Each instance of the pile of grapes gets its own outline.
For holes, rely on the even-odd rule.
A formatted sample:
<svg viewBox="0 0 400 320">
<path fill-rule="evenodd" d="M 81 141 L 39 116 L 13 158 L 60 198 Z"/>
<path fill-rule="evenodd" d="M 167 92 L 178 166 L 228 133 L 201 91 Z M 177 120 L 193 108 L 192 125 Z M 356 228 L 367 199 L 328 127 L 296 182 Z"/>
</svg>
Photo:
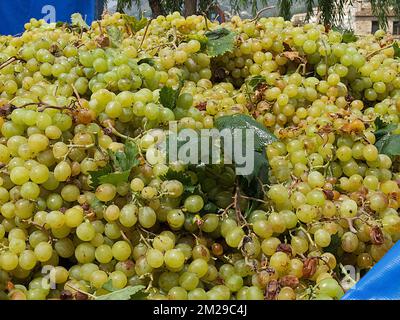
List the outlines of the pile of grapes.
<svg viewBox="0 0 400 320">
<path fill-rule="evenodd" d="M 358 38 L 314 24 L 295 26 L 279 17 L 242 20 L 238 17 L 220 25 L 201 16 L 182 17 L 178 12 L 147 21 L 115 13 L 88 25 L 76 14 L 72 24 L 49 24 L 33 19 L 25 25 L 26 31 L 18 37 L 0 36 L 0 298 L 13 300 L 36 299 L 228 299 L 251 300 L 340 299 L 352 283 L 344 269 L 352 269 L 355 275 L 362 276 L 383 256 L 400 237 L 400 176 L 397 158 L 400 154 L 400 74 L 399 47 L 391 36 L 380 30 L 374 34 Z M 220 117 L 248 117 L 274 139 L 263 147 L 263 169 L 253 180 L 258 186 L 250 189 L 235 172 L 235 165 L 185 165 L 180 162 L 168 163 L 166 154 L 157 147 L 168 135 L 170 122 L 177 121 L 177 130 L 188 128 L 197 130 L 213 128 Z"/>
</svg>

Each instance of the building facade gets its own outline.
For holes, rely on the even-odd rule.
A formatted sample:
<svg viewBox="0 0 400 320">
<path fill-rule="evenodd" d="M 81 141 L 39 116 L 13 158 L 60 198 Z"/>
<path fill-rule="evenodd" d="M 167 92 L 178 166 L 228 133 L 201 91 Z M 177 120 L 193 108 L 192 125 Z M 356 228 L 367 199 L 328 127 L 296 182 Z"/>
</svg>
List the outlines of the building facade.
<svg viewBox="0 0 400 320">
<path fill-rule="evenodd" d="M 375 17 L 372 11 L 370 1 L 363 0 L 353 2 L 354 5 L 348 6 L 344 9 L 345 13 L 343 21 L 343 28 L 348 29 L 354 30 L 355 34 L 363 35 L 373 33 L 379 29 L 379 25 L 377 17 Z M 395 36 L 400 37 L 400 22 L 393 12 L 388 16 L 388 20 L 387 31 Z M 304 23 L 304 20 L 307 14 L 301 13 L 299 14 L 295 14 L 292 18 L 292 22 L 296 24 L 300 24 Z M 317 22 L 319 19 L 319 14 L 317 9 L 315 9 L 314 16 L 309 20 L 312 22 Z"/>
</svg>

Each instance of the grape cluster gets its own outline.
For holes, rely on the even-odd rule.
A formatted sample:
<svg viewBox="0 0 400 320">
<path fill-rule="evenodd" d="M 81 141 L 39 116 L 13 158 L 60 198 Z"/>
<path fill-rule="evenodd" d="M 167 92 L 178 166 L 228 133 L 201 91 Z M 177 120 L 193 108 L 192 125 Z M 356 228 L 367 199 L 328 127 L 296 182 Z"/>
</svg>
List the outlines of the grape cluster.
<svg viewBox="0 0 400 320">
<path fill-rule="evenodd" d="M 364 275 L 400 237 L 400 179 L 396 157 L 385 154 L 376 146 L 378 122 L 390 124 L 393 134 L 400 134 L 400 64 L 396 57 L 392 38 L 381 30 L 350 43 L 344 42 L 341 33 L 313 24 L 295 26 L 279 17 L 245 20 L 235 17 L 221 26 L 236 34 L 233 49 L 215 58 L 208 54 L 202 41 L 206 33 L 221 27 L 201 16 L 183 17 L 178 13 L 157 17 L 140 30 L 131 30 L 124 15 L 117 13 L 92 23 L 89 29 L 49 24 L 33 19 L 25 25 L 26 30 L 20 37 L 0 36 L 0 299 L 92 299 L 130 286 L 145 285 L 148 299 L 238 299 L 251 300 L 340 299 L 347 289 L 342 270 L 349 264 Z M 269 163 L 269 183 L 262 186 L 262 196 L 254 199 L 241 190 L 233 165 L 191 166 L 167 162 L 166 155 L 157 146 L 167 138 L 169 122 L 177 121 L 178 129 L 211 129 L 219 116 L 247 114 L 274 133 L 279 140 L 266 146 L 265 156 Z M 94 173 L 107 169 L 115 155 L 127 152 L 127 141 L 134 143 L 138 151 L 137 163 L 122 181 L 96 181 Z M 173 109 L 163 105 L 159 99 L 162 87 L 181 88 Z M 54 287 L 44 286 L 47 275 L 43 270 L 48 266 Z M 114 39 L 111 34 L 120 33 L 120 39 Z"/>
</svg>

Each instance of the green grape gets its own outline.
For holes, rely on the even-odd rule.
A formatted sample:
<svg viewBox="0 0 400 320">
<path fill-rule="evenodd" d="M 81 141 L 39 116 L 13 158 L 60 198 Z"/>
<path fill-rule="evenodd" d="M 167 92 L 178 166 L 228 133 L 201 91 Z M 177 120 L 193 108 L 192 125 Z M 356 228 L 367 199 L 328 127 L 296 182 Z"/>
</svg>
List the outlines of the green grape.
<svg viewBox="0 0 400 320">
<path fill-rule="evenodd" d="M 138 214 L 138 218 L 140 225 L 146 228 L 151 228 L 156 222 L 157 217 L 155 211 L 150 207 L 142 207 L 141 209 L 140 207 Z"/>
<path fill-rule="evenodd" d="M 203 208 L 204 204 L 203 198 L 200 196 L 196 195 L 192 195 L 192 196 L 187 197 L 184 202 L 184 208 L 189 212 L 194 213 L 198 212 Z"/>
<path fill-rule="evenodd" d="M 51 257 L 53 253 L 53 251 L 52 247 L 49 243 L 45 242 L 40 242 L 40 243 L 36 245 L 34 249 L 34 253 L 38 261 L 43 262 L 48 261 Z"/>
<path fill-rule="evenodd" d="M 166 266 L 177 269 L 183 266 L 185 258 L 183 253 L 179 250 L 177 249 L 169 249 L 171 250 L 167 250 L 164 255 L 164 261 L 166 265 Z"/>
<path fill-rule="evenodd" d="M 123 261 L 127 260 L 130 256 L 132 251 L 130 245 L 125 241 L 117 241 L 112 247 L 112 253 L 115 259 L 120 260 L 118 261 Z"/>
</svg>

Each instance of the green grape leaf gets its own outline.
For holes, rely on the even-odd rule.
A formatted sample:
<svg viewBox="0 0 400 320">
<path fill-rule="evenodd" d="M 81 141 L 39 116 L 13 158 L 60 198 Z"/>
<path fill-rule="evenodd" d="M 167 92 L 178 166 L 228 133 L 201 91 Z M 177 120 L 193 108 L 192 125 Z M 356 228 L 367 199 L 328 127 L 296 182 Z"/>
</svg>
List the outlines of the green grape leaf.
<svg viewBox="0 0 400 320">
<path fill-rule="evenodd" d="M 248 80 L 248 85 L 252 88 L 253 92 L 260 84 L 267 82 L 266 81 L 265 77 L 261 76 L 262 75 L 258 75 L 253 77 Z"/>
<path fill-rule="evenodd" d="M 120 45 L 123 39 L 123 35 L 121 31 L 118 27 L 114 26 L 109 26 L 106 28 L 107 32 L 107 33 L 111 42 L 112 46 L 117 47 Z"/>
<path fill-rule="evenodd" d="M 119 289 L 114 288 L 112 284 L 112 280 L 111 279 L 107 281 L 102 287 L 104 289 L 111 292 L 117 291 Z"/>
<path fill-rule="evenodd" d="M 127 171 L 120 172 L 116 172 L 110 173 L 106 175 L 99 177 L 99 180 L 100 184 L 108 183 L 116 186 L 121 183 L 123 182 L 127 182 L 130 174 L 130 170 L 125 170 Z"/>
<path fill-rule="evenodd" d="M 342 34 L 342 41 L 343 43 L 347 43 L 356 42 L 358 38 L 354 33 L 354 31 L 350 30 L 345 30 Z"/>
<path fill-rule="evenodd" d="M 258 152 L 254 151 L 254 169 L 251 175 L 244 176 L 240 176 L 239 180 L 241 187 L 246 193 L 248 195 L 254 198 L 259 199 L 263 199 L 264 195 L 264 185 L 269 183 L 269 163 L 264 152 Z M 246 219 L 253 211 L 259 207 L 260 202 L 255 200 L 250 200 L 247 210 L 245 212 Z"/>
<path fill-rule="evenodd" d="M 90 178 L 92 187 L 96 188 L 97 186 L 101 184 L 100 179 L 100 178 L 109 174 L 112 172 L 112 168 L 108 163 L 106 166 L 96 171 L 89 171 Z"/>
<path fill-rule="evenodd" d="M 177 89 L 174 89 L 170 87 L 165 86 L 160 90 L 159 97 L 159 101 L 163 106 L 172 110 L 176 108 L 176 104 L 182 88 L 183 86 L 183 81 L 181 80 Z"/>
<path fill-rule="evenodd" d="M 137 286 L 130 286 L 126 287 L 123 289 L 111 292 L 111 293 L 97 297 L 96 300 L 143 300 L 147 297 L 148 293 L 144 292 L 145 286 L 139 285 Z"/>
<path fill-rule="evenodd" d="M 324 248 L 324 252 L 328 252 L 334 255 L 338 254 L 337 253 L 337 251 L 341 244 L 341 240 L 338 234 L 337 233 L 331 236 L 331 240 L 330 245 Z"/>
<path fill-rule="evenodd" d="M 212 57 L 219 56 L 232 51 L 234 47 L 236 37 L 236 33 L 233 32 L 225 28 L 221 28 L 205 33 L 205 35 L 207 38 L 206 50 L 208 54 Z"/>
<path fill-rule="evenodd" d="M 397 42 L 394 42 L 393 45 L 394 53 L 394 57 L 396 58 L 400 58 L 400 48 Z"/>
<path fill-rule="evenodd" d="M 261 124 L 254 120 L 251 116 L 240 114 L 234 114 L 236 115 L 223 116 L 216 119 L 215 125 L 219 130 L 230 129 L 230 130 L 237 129 L 244 129 L 242 130 L 250 129 L 254 130 L 255 136 L 253 155 L 254 163 L 254 167 L 252 173 L 245 176 L 240 176 L 239 179 L 240 184 L 245 193 L 255 198 L 263 198 L 264 185 L 268 183 L 268 178 L 269 164 L 265 152 L 265 147 L 275 141 L 277 141 L 277 138 Z M 247 215 L 251 213 L 259 204 L 251 200 L 249 206 L 245 213 Z M 245 138 L 244 133 L 241 137 Z M 242 145 L 246 145 L 244 142 Z"/>
<path fill-rule="evenodd" d="M 63 21 L 57 21 L 56 24 L 56 28 L 60 28 L 64 26 L 68 26 L 68 23 L 67 23 Z"/>
<path fill-rule="evenodd" d="M 80 13 L 75 13 L 71 15 L 71 24 L 74 26 L 76 26 L 86 30 L 90 29 L 89 25 L 87 24 Z"/>
<path fill-rule="evenodd" d="M 121 16 L 123 17 L 123 18 L 131 29 L 132 31 L 137 32 L 144 28 L 147 24 L 148 23 L 148 19 L 145 17 L 143 17 L 139 20 L 132 16 L 130 16 L 125 14 Z"/>
<path fill-rule="evenodd" d="M 192 179 L 190 175 L 185 171 L 181 172 L 183 171 L 178 172 L 170 168 L 169 169 L 166 174 L 162 176 L 162 179 L 165 180 L 175 180 L 179 181 L 185 186 L 193 186 Z"/>
<path fill-rule="evenodd" d="M 136 20 L 136 24 L 134 25 L 134 29 L 136 32 L 146 27 L 147 23 L 148 23 L 148 19 L 144 17 L 143 16 L 140 20 Z"/>
<path fill-rule="evenodd" d="M 353 30 L 349 29 L 343 29 L 345 28 L 335 26 L 331 29 L 342 34 L 342 42 L 345 43 L 349 43 L 357 41 L 358 37 L 355 34 Z"/>
<path fill-rule="evenodd" d="M 262 151 L 264 148 L 266 146 L 277 140 L 274 134 L 269 131 L 266 127 L 256 121 L 250 116 L 242 114 L 233 114 L 235 115 L 230 115 L 218 117 L 215 121 L 215 125 L 219 130 L 228 129 L 253 129 L 255 134 L 254 149 L 257 151 Z M 244 134 L 241 135 L 245 138 Z"/>
<path fill-rule="evenodd" d="M 144 59 L 140 59 L 137 63 L 139 65 L 145 63 L 151 66 L 154 66 L 155 64 L 155 63 L 154 59 L 150 58 L 142 58 Z"/>
<path fill-rule="evenodd" d="M 249 185 L 256 179 L 258 180 L 264 184 L 268 183 L 268 171 L 269 165 L 268 161 L 264 152 L 259 152 L 255 151 L 254 154 L 254 168 L 252 173 L 243 177 L 246 179 Z"/>
<path fill-rule="evenodd" d="M 171 110 L 175 108 L 176 107 L 176 103 L 179 96 L 179 91 L 169 87 L 165 86 L 160 90 L 159 97 L 160 103 L 165 107 L 171 109 Z"/>
<path fill-rule="evenodd" d="M 140 162 L 138 158 L 139 152 L 137 145 L 131 141 L 127 141 L 125 144 L 124 151 L 118 151 L 114 153 L 110 151 L 108 152 L 110 161 L 106 166 L 97 171 L 91 171 L 89 172 L 91 180 L 91 186 L 95 188 L 101 184 L 105 183 L 109 183 L 114 185 L 118 185 L 122 182 L 127 182 L 132 168 L 137 166 Z"/>
<path fill-rule="evenodd" d="M 140 163 L 137 157 L 138 157 L 139 153 L 137 145 L 134 142 L 130 141 L 126 141 L 124 151 L 119 151 L 114 154 L 116 159 L 115 167 L 120 169 L 123 171 L 131 170 L 132 168 L 136 166 Z"/>
<path fill-rule="evenodd" d="M 380 117 L 376 117 L 375 121 L 374 122 L 376 130 L 377 131 L 385 127 L 388 124 Z"/>
<path fill-rule="evenodd" d="M 382 127 L 374 132 L 376 139 L 379 139 L 385 135 L 390 134 L 397 128 L 397 125 L 395 124 L 389 124 L 388 126 Z"/>
<path fill-rule="evenodd" d="M 396 134 L 387 134 L 375 143 L 375 145 L 380 153 L 385 154 L 391 157 L 398 156 L 400 156 L 400 135 Z"/>
</svg>

